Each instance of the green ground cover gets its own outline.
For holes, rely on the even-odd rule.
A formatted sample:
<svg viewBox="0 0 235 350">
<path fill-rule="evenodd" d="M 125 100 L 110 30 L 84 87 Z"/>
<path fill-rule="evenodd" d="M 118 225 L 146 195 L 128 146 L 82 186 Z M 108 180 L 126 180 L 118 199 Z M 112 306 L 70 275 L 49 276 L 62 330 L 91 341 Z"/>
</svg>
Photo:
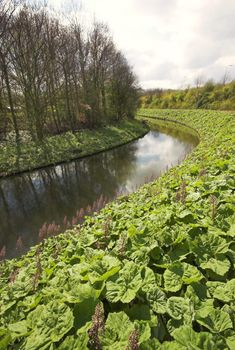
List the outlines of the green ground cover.
<svg viewBox="0 0 235 350">
<path fill-rule="evenodd" d="M 235 208 L 234 204 L 235 174 L 235 113 L 207 111 L 170 111 L 142 110 L 139 114 L 173 119 L 185 123 L 198 131 L 201 142 L 182 164 L 173 168 L 153 183 L 144 186 L 133 195 L 121 197 L 111 203 L 95 216 L 87 219 L 82 227 L 77 227 L 61 235 L 47 239 L 20 259 L 2 262 L 1 267 L 0 298 L 0 349 L 42 350 L 64 349 L 144 350 L 235 349 Z"/>
<path fill-rule="evenodd" d="M 83 130 L 74 134 L 75 133 L 69 132 L 63 134 L 46 138 L 41 142 L 31 142 L 23 133 L 21 145 L 18 148 L 15 144 L 15 140 L 14 136 L 7 141 L 0 143 L 0 177 L 38 168 L 63 162 L 89 155 L 126 143 L 146 133 L 148 129 L 141 123 L 137 121 L 132 121 L 124 120 L 119 123 L 93 130 Z"/>
</svg>

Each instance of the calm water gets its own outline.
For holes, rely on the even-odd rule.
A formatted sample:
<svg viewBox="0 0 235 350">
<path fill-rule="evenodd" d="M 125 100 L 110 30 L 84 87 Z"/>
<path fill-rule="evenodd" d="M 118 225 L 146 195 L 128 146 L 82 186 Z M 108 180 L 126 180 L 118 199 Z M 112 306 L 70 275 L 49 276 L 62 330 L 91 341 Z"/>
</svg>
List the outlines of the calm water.
<svg viewBox="0 0 235 350">
<path fill-rule="evenodd" d="M 67 224 L 78 221 L 83 212 L 78 209 L 83 208 L 89 212 L 102 206 L 105 201 L 110 201 L 119 194 L 131 192 L 148 180 L 158 177 L 163 171 L 181 161 L 197 144 L 197 140 L 191 135 L 174 130 L 168 129 L 162 132 L 152 130 L 144 137 L 127 145 L 86 158 L 61 165 L 40 170 L 6 179 L 0 180 L 0 249 L 5 246 L 7 258 L 17 256 L 39 241 L 39 236 L 45 234 L 45 227 L 54 222 L 53 227 L 60 225 L 62 231 Z"/>
</svg>

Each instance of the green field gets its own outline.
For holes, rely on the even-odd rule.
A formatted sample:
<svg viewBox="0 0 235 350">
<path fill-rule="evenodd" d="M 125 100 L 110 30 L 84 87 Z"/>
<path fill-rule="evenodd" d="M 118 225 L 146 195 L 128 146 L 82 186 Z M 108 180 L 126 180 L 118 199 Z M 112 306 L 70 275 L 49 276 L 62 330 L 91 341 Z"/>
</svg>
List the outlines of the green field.
<svg viewBox="0 0 235 350">
<path fill-rule="evenodd" d="M 235 349 L 235 207 L 235 112 L 199 111 L 140 110 L 139 114 L 151 117 L 151 123 L 162 124 L 163 120 L 158 121 L 155 117 L 166 118 L 187 124 L 200 135 L 200 143 L 182 164 L 172 169 L 153 183 L 148 184 L 132 195 L 121 197 L 108 205 L 94 217 L 88 218 L 83 225 L 58 236 L 49 238 L 18 260 L 2 261 L 0 269 L 0 349 L 42 350 L 65 349 L 143 350 L 226 349 Z"/>
<path fill-rule="evenodd" d="M 39 142 L 34 142 L 30 140 L 28 135 L 22 134 L 22 140 L 19 146 L 16 145 L 14 135 L 5 142 L 0 143 L 0 177 L 14 174 L 64 162 L 83 157 L 89 155 L 121 145 L 131 141 L 143 135 L 148 131 L 147 127 L 137 121 L 123 120 L 118 123 L 113 124 L 93 130 L 85 129 L 75 133 L 69 132 L 59 135 L 48 137 Z"/>
</svg>

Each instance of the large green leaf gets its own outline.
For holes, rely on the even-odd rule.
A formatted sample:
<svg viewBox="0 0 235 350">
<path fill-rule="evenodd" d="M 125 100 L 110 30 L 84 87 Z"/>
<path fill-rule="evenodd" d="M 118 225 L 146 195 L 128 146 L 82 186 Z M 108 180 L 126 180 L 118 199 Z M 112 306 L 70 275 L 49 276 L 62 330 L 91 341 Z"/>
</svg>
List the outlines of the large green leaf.
<svg viewBox="0 0 235 350">
<path fill-rule="evenodd" d="M 135 330 L 137 331 L 138 337 L 138 344 L 141 344 L 146 341 L 150 339 L 151 335 L 151 329 L 148 321 L 145 321 L 141 320 L 139 321 L 135 321 L 134 324 Z"/>
<path fill-rule="evenodd" d="M 148 267 L 144 267 L 142 274 L 144 271 L 144 278 L 143 276 L 142 286 L 141 288 L 143 292 L 147 292 L 151 286 L 155 286 L 156 284 L 156 276 L 153 271 L 153 270 Z"/>
<path fill-rule="evenodd" d="M 69 281 L 64 287 L 61 296 L 61 301 L 62 301 L 74 304 L 80 303 L 85 300 L 88 299 L 92 299 L 97 300 L 101 292 L 101 290 L 97 290 L 92 287 L 89 283 L 78 283 L 75 281 Z"/>
<path fill-rule="evenodd" d="M 165 293 L 156 285 L 151 285 L 146 293 L 146 298 L 149 303 L 152 310 L 158 313 L 162 314 L 166 312 L 166 303 L 167 299 Z"/>
<path fill-rule="evenodd" d="M 89 298 L 87 298 L 75 305 L 73 310 L 74 318 L 74 327 L 75 329 L 79 329 L 84 326 L 87 322 L 90 322 L 95 311 L 96 306 L 99 300 L 91 297 Z"/>
<path fill-rule="evenodd" d="M 220 281 L 207 281 L 206 284 L 208 293 L 208 297 L 213 297 L 215 289 L 219 286 L 223 286 L 226 284 Z"/>
<path fill-rule="evenodd" d="M 200 271 L 194 266 L 190 264 L 184 263 L 182 263 L 183 267 L 183 272 L 182 281 L 186 284 L 190 284 L 198 282 L 204 277 Z"/>
<path fill-rule="evenodd" d="M 182 211 L 178 214 L 177 215 L 178 218 L 187 223 L 194 221 L 194 219 L 193 221 L 194 217 L 193 213 L 190 210 L 186 209 Z"/>
<path fill-rule="evenodd" d="M 167 269 L 164 273 L 164 288 L 168 291 L 172 292 L 176 292 L 180 290 L 181 289 L 183 284 L 188 284 L 195 283 L 201 280 L 203 277 L 202 273 L 194 266 L 190 264 L 184 262 L 180 262 L 173 265 Z"/>
<path fill-rule="evenodd" d="M 197 314 L 196 317 L 197 322 L 209 329 L 212 333 L 221 333 L 226 330 L 228 329 L 232 329 L 233 325 L 230 317 L 228 313 L 225 312 L 218 309 L 211 309 L 209 313 L 205 316 L 206 315 Z"/>
<path fill-rule="evenodd" d="M 115 282 L 108 281 L 106 285 L 107 290 L 106 293 L 106 297 L 109 301 L 114 303 L 120 301 L 123 303 L 128 303 L 133 300 L 136 296 L 136 294 L 140 288 L 142 284 L 141 270 L 138 265 L 132 262 L 127 262 L 122 270 L 120 270 L 118 277 Z"/>
<path fill-rule="evenodd" d="M 149 340 L 141 344 L 140 349 L 143 350 L 158 350 L 162 349 L 161 344 L 156 338 L 152 338 L 154 339 L 149 339 Z"/>
<path fill-rule="evenodd" d="M 176 329 L 177 329 L 183 325 L 184 325 L 184 320 L 182 319 L 179 320 L 172 318 L 171 317 L 167 323 L 167 329 L 170 335 L 172 335 L 173 331 Z"/>
<path fill-rule="evenodd" d="M 165 270 L 164 275 L 164 286 L 165 290 L 171 292 L 175 292 L 179 291 L 182 287 L 183 283 L 182 279 L 183 271 L 181 266 L 173 266 L 175 267 L 171 267 Z"/>
<path fill-rule="evenodd" d="M 213 233 L 210 234 L 197 236 L 193 241 L 189 241 L 190 247 L 196 258 L 199 263 L 210 259 L 215 257 L 219 254 L 226 254 L 229 250 L 229 243 L 223 238 Z"/>
<path fill-rule="evenodd" d="M 41 349 L 41 347 L 51 343 L 57 342 L 62 339 L 65 334 L 73 327 L 73 323 L 74 319 L 73 314 L 69 307 L 66 305 L 57 301 L 53 301 L 45 305 L 40 305 L 33 311 L 29 314 L 27 320 L 28 328 L 32 328 L 32 331 L 26 340 L 25 346 L 25 350 L 32 350 Z"/>
<path fill-rule="evenodd" d="M 232 350 L 234 350 L 235 348 L 235 334 L 234 334 L 231 336 L 226 337 L 226 344 L 227 344 L 229 349 Z"/>
<path fill-rule="evenodd" d="M 32 291 L 34 290 L 34 286 L 33 285 L 32 280 L 36 272 L 35 265 L 31 264 L 26 267 L 21 268 L 19 272 L 16 277 L 16 279 L 13 284 L 12 287 L 12 294 L 13 292 L 15 298 L 18 299 L 23 297 L 27 295 Z"/>
<path fill-rule="evenodd" d="M 9 297 L 9 295 L 4 301 L 3 295 L 0 296 L 2 296 L 2 300 L 0 300 L 0 315 L 3 315 L 5 313 L 14 306 L 17 302 L 16 298 L 15 300 L 11 300 Z"/>
<path fill-rule="evenodd" d="M 210 270 L 217 274 L 217 275 L 224 276 L 229 270 L 231 266 L 230 262 L 226 257 L 222 257 L 219 259 L 211 258 L 207 261 L 206 262 L 202 262 L 200 265 L 201 268 L 206 270 Z"/>
<path fill-rule="evenodd" d="M 223 302 L 229 303 L 230 302 L 234 302 L 235 300 L 235 279 L 232 279 L 225 284 L 217 286 L 215 289 L 213 294 L 214 298 L 221 300 Z"/>
<path fill-rule="evenodd" d="M 228 231 L 226 233 L 227 236 L 235 237 L 235 215 L 233 215 L 233 216 L 230 220 L 230 227 Z"/>
<path fill-rule="evenodd" d="M 22 320 L 24 321 L 15 322 L 17 323 L 11 324 L 8 327 L 8 328 L 11 333 L 12 338 L 14 339 L 26 336 L 29 331 L 26 320 Z"/>
<path fill-rule="evenodd" d="M 147 292 L 151 286 L 155 286 L 157 282 L 156 279 L 156 274 L 150 268 L 145 266 L 143 270 L 142 271 L 142 275 L 143 277 L 141 289 L 143 292 Z"/>
<path fill-rule="evenodd" d="M 185 241 L 178 244 L 174 244 L 173 249 L 169 249 L 171 250 L 168 252 L 169 257 L 172 262 L 173 263 L 185 260 L 188 254 L 189 255 L 190 253 L 188 243 L 189 242 Z"/>
<path fill-rule="evenodd" d="M 75 337 L 73 336 L 67 336 L 65 339 L 58 348 L 58 350 L 88 350 L 88 342 L 89 340 L 87 332 Z"/>
<path fill-rule="evenodd" d="M 173 297 L 175 296 L 171 297 L 167 300 L 167 311 L 169 315 L 173 318 L 177 320 L 186 319 L 191 322 L 194 316 L 194 306 L 191 300 L 181 297 Z"/>
<path fill-rule="evenodd" d="M 0 349 L 3 350 L 8 349 L 8 345 L 10 344 L 12 339 L 10 331 L 6 329 L 0 328 Z"/>
<path fill-rule="evenodd" d="M 135 329 L 134 325 L 129 319 L 127 315 L 123 312 L 118 312 L 120 313 L 109 313 L 108 317 L 105 324 L 105 329 L 104 333 L 100 335 L 100 339 L 101 345 L 103 350 L 111 350 L 109 349 L 121 350 L 126 349 L 128 344 L 128 340 L 130 335 Z"/>
<path fill-rule="evenodd" d="M 21 300 L 20 299 L 17 305 L 24 313 L 27 313 L 37 307 L 37 306 L 40 302 L 42 298 L 42 295 L 37 293 L 36 293 L 32 295 L 29 295 L 25 297 Z"/>
<path fill-rule="evenodd" d="M 101 259 L 103 260 L 98 259 L 90 266 L 89 271 L 87 275 L 87 277 L 90 281 L 93 284 L 98 281 L 104 281 L 108 279 L 112 276 L 116 274 L 120 269 L 120 262 L 118 259 L 111 256 L 105 256 Z"/>
<path fill-rule="evenodd" d="M 149 306 L 144 304 L 134 304 L 134 305 L 130 307 L 129 304 L 124 310 L 126 314 L 127 314 L 131 321 L 136 320 L 151 320 L 151 311 Z"/>
<path fill-rule="evenodd" d="M 195 202 L 199 200 L 201 196 L 202 195 L 198 192 L 190 192 L 186 199 L 187 202 Z"/>
<path fill-rule="evenodd" d="M 175 340 L 185 349 L 196 350 L 203 349 L 210 350 L 214 350 L 215 348 L 215 344 L 213 340 L 213 338 L 211 334 L 207 332 L 204 332 L 196 333 L 191 327 L 187 326 L 181 326 L 181 327 L 175 330 L 174 330 L 172 334 Z"/>
<path fill-rule="evenodd" d="M 204 300 L 208 297 L 207 292 L 207 288 L 204 284 L 200 283 L 193 283 L 187 287 L 185 294 L 186 297 L 192 300 Z"/>
</svg>

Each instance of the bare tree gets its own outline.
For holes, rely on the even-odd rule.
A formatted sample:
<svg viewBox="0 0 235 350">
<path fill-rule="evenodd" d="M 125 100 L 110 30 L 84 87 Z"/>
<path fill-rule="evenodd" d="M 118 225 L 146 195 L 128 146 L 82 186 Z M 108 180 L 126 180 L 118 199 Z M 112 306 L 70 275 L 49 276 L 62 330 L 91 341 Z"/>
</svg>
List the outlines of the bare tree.
<svg viewBox="0 0 235 350">
<path fill-rule="evenodd" d="M 204 84 L 204 80 L 205 80 L 202 74 L 198 74 L 200 75 L 197 75 L 194 81 L 194 84 L 197 89 L 203 85 Z"/>
<path fill-rule="evenodd" d="M 15 11 L 20 2 L 16 1 L 9 2 L 9 1 L 0 0 L 0 67 L 2 80 L 5 84 L 5 86 L 2 84 L 1 98 L 3 96 L 4 88 L 5 88 L 7 96 L 10 111 L 14 129 L 16 137 L 16 143 L 18 144 L 20 139 L 18 123 L 13 100 L 13 96 L 10 78 L 10 72 L 9 65 L 10 67 L 9 55 L 11 44 L 8 33 L 12 25 L 12 19 Z M 8 107 L 4 109 L 1 103 L 1 111 L 5 110 L 4 111 L 6 115 L 2 114 L 1 117 L 7 119 Z"/>
<path fill-rule="evenodd" d="M 107 26 L 101 23 L 95 22 L 88 33 L 76 19 L 62 24 L 59 18 L 53 15 L 48 9 L 43 1 L 39 1 L 36 5 L 24 4 L 16 11 L 16 1 L 7 7 L 8 1 L 0 0 L 0 4 L 4 4 L 0 9 L 0 114 L 2 121 L 0 125 L 6 125 L 9 117 L 16 135 L 16 141 L 19 142 L 20 131 L 18 127 L 28 130 L 34 140 L 42 140 L 45 134 L 52 133 L 57 133 L 68 130 L 74 131 L 85 124 L 92 128 L 113 118 L 120 119 L 124 117 L 133 115 L 137 105 L 137 90 L 136 79 L 124 56 L 116 48 Z"/>
<path fill-rule="evenodd" d="M 233 65 L 229 65 L 227 66 L 226 66 L 223 76 L 221 80 L 222 85 L 224 85 L 231 80 L 230 71 L 230 67 L 234 66 Z"/>
<path fill-rule="evenodd" d="M 46 12 L 42 10 L 38 12 L 25 7 L 20 10 L 15 19 L 11 32 L 12 42 L 10 54 L 11 56 L 11 61 L 14 66 L 15 76 L 20 92 L 24 97 L 25 109 L 30 130 L 32 135 L 36 139 L 43 139 L 43 134 L 44 120 L 46 116 L 46 103 L 44 91 L 45 87 L 46 61 L 46 40 L 46 36 L 44 28 L 46 17 Z"/>
<path fill-rule="evenodd" d="M 113 113 L 117 120 L 127 116 L 133 116 L 135 111 L 137 107 L 137 99 L 138 101 L 137 95 L 138 87 L 137 80 L 126 60 L 122 53 L 117 52 L 115 56 L 113 64 L 113 68 L 111 82 L 111 105 L 113 109 Z"/>
</svg>

